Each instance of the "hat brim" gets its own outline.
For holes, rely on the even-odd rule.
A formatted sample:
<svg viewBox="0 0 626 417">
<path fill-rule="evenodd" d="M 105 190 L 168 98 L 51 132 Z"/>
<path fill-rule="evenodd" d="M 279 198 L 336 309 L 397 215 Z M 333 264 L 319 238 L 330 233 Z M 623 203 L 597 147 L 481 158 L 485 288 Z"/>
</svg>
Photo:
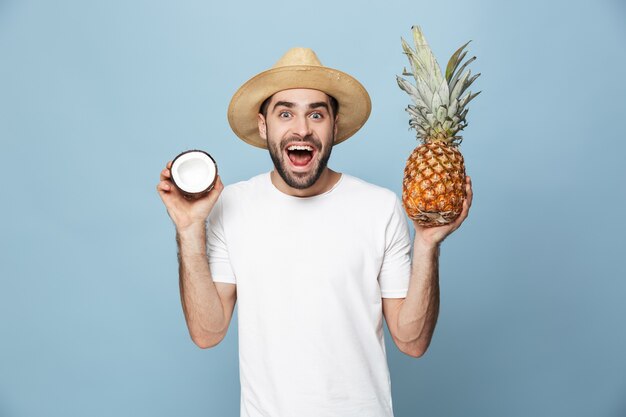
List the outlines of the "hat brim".
<svg viewBox="0 0 626 417">
<path fill-rule="evenodd" d="M 308 65 L 299 65 L 274 68 L 263 72 L 248 80 L 234 95 L 229 105 L 228 112 L 228 120 L 232 130 L 240 138 L 251 145 L 261 148 L 267 148 L 267 142 L 259 135 L 257 118 L 261 104 L 269 97 L 279 91 L 291 89 L 307 88 L 322 91 L 336 99 L 339 105 L 337 133 L 334 144 L 340 143 L 356 133 L 366 123 L 371 111 L 371 101 L 369 95 L 363 86 L 353 77 L 343 72 L 328 67 Z"/>
</svg>

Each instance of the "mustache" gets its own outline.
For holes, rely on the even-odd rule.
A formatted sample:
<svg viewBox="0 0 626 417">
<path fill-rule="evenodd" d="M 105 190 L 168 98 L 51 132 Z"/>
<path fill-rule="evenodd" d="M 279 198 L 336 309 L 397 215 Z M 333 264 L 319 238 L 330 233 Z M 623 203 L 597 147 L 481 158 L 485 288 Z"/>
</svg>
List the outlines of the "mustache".
<svg viewBox="0 0 626 417">
<path fill-rule="evenodd" d="M 311 135 L 308 135 L 304 137 L 294 136 L 283 139 L 280 143 L 281 148 L 285 148 L 289 143 L 294 142 L 303 142 L 309 144 L 318 149 L 322 149 L 322 144 L 320 140 Z"/>
</svg>

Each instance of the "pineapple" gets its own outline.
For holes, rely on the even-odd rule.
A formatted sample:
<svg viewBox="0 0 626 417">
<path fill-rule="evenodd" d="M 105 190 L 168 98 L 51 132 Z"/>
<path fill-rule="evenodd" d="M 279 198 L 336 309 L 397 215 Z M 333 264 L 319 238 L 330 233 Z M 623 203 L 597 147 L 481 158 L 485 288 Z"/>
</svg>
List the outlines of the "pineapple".
<svg viewBox="0 0 626 417">
<path fill-rule="evenodd" d="M 463 138 L 457 134 L 466 127 L 467 104 L 480 93 L 464 92 L 480 74 L 471 76 L 471 70 L 463 71 L 477 57 L 472 57 L 460 66 L 467 53 L 463 51 L 469 42 L 462 46 L 453 54 L 448 63 L 444 79 L 440 68 L 419 26 L 412 26 L 415 51 L 402 38 L 402 47 L 410 62 L 412 72 L 403 71 L 403 76 L 413 76 L 416 81 L 414 85 L 398 75 L 397 81 L 400 88 L 409 94 L 414 104 L 409 105 L 406 110 L 410 115 L 409 125 L 416 130 L 418 139 L 422 144 L 416 147 L 408 159 L 404 172 L 402 199 L 404 207 L 409 217 L 420 225 L 429 227 L 447 224 L 455 220 L 461 213 L 465 196 L 465 172 L 464 159 L 458 148 Z"/>
</svg>

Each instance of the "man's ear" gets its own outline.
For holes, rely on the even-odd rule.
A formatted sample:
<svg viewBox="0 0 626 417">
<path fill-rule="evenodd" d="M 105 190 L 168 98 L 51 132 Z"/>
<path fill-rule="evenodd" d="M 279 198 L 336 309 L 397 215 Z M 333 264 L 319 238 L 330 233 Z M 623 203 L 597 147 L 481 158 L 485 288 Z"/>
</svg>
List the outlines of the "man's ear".
<svg viewBox="0 0 626 417">
<path fill-rule="evenodd" d="M 334 136 L 336 137 L 338 131 L 338 127 L 339 115 L 335 116 L 334 125 Z"/>
<path fill-rule="evenodd" d="M 262 139 L 267 140 L 266 123 L 265 118 L 262 113 L 258 113 L 258 117 L 257 118 L 259 134 L 260 135 Z"/>
</svg>

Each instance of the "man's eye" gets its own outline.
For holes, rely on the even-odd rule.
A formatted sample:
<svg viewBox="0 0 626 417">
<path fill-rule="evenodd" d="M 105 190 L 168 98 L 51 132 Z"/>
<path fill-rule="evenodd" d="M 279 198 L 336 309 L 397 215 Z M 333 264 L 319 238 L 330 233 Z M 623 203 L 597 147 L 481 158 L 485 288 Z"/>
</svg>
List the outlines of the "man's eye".
<svg viewBox="0 0 626 417">
<path fill-rule="evenodd" d="M 283 111 L 279 113 L 279 117 L 284 118 L 286 118 L 290 116 L 290 113 L 286 111 Z"/>
<path fill-rule="evenodd" d="M 321 119 L 322 117 L 323 116 L 319 113 L 312 113 L 310 117 L 314 119 Z"/>
</svg>

